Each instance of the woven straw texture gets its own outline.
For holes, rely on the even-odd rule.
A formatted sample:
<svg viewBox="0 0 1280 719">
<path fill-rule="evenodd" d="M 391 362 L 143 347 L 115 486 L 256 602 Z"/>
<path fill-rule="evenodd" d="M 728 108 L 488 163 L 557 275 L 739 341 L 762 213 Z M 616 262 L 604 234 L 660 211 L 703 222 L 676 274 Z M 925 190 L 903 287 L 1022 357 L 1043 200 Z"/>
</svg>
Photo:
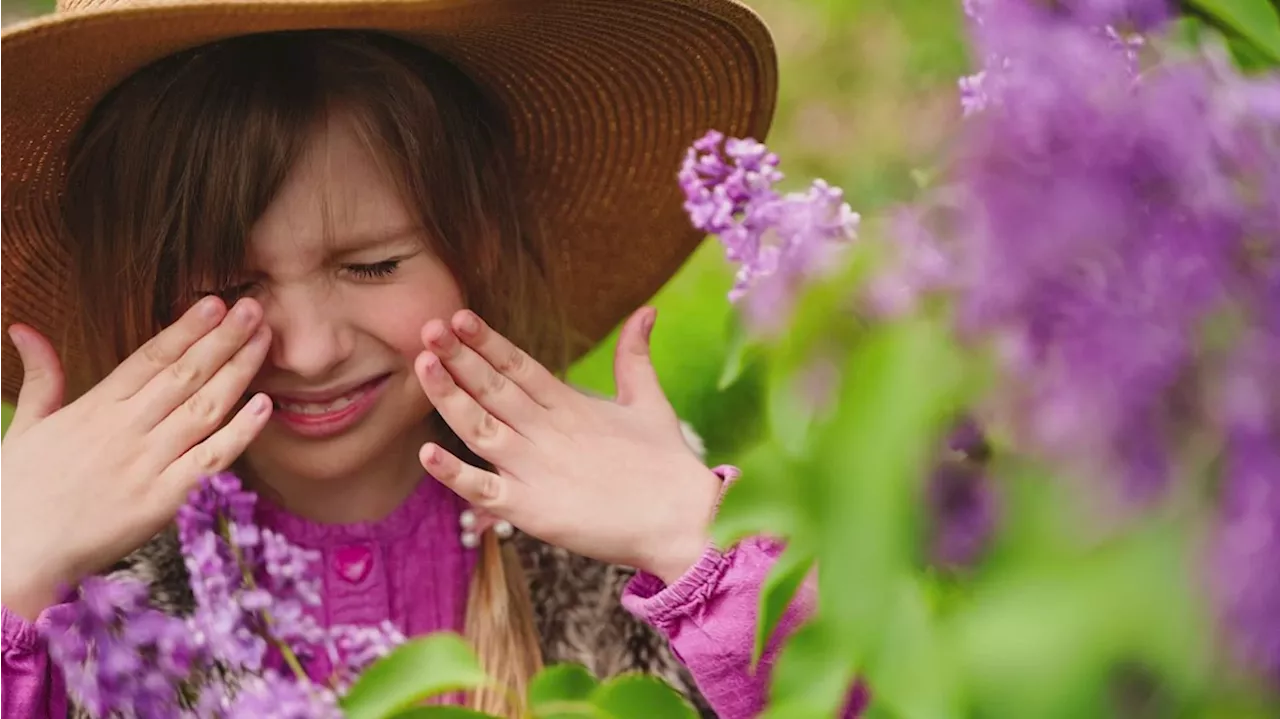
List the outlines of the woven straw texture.
<svg viewBox="0 0 1280 719">
<path fill-rule="evenodd" d="M 69 0 L 54 14 L 7 30 L 0 45 L 3 107 L 3 261 L 0 265 L 3 324 L 27 322 L 53 339 L 68 366 L 80 360 L 79 350 L 62 342 L 68 334 L 67 239 L 59 234 L 58 201 L 63 183 L 66 146 L 96 102 L 131 73 L 168 54 L 235 35 L 281 30 L 346 28 L 385 31 L 413 41 L 453 61 L 492 93 L 509 115 L 530 204 L 555 242 L 573 325 L 590 339 L 599 340 L 671 277 L 702 238 L 685 216 L 675 174 L 688 144 L 709 129 L 763 139 L 773 116 L 777 88 L 776 55 L 767 29 L 751 11 L 730 0 L 293 0 L 286 2 Z M 3 398 L 13 402 L 21 385 L 21 361 L 6 334 L 3 340 Z"/>
</svg>

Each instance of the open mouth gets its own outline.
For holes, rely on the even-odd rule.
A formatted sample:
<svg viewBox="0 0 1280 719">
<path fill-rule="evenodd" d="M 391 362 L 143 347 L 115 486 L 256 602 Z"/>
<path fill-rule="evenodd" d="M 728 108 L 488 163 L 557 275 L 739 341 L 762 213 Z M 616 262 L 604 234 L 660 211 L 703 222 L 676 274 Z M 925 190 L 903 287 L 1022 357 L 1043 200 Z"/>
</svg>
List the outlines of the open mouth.
<svg viewBox="0 0 1280 719">
<path fill-rule="evenodd" d="M 273 419 L 295 433 L 310 437 L 322 437 L 335 435 L 352 427 L 373 408 L 386 386 L 390 375 L 382 375 L 335 396 L 309 400 L 293 397 L 273 397 L 274 408 Z"/>
</svg>

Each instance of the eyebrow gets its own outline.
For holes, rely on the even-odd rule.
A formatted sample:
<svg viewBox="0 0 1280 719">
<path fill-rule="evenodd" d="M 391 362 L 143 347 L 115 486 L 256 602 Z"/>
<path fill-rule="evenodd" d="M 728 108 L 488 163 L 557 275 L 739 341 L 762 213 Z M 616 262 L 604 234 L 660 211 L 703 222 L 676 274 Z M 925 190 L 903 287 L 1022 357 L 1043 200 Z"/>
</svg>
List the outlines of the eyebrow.
<svg viewBox="0 0 1280 719">
<path fill-rule="evenodd" d="M 345 235 L 328 239 L 325 246 L 328 254 L 332 257 L 339 258 L 367 251 L 405 243 L 410 239 L 418 244 L 424 231 L 422 227 L 416 225 L 398 227 L 373 233 Z"/>
</svg>

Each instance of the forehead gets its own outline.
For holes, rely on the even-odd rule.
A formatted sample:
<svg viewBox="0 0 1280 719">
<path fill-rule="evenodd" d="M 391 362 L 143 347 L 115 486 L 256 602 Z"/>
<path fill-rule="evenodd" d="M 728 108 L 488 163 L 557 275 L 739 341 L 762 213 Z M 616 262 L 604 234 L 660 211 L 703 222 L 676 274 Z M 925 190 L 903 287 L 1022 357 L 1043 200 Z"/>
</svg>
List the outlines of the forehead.
<svg viewBox="0 0 1280 719">
<path fill-rule="evenodd" d="M 318 127 L 309 138 L 299 162 L 288 175 L 279 192 L 250 232 L 246 249 L 246 261 L 253 269 L 272 273 L 283 272 L 321 262 L 334 253 L 354 250 L 399 234 L 417 224 L 405 204 L 388 169 L 383 166 L 362 140 L 353 121 L 345 115 L 337 114 Z"/>
</svg>

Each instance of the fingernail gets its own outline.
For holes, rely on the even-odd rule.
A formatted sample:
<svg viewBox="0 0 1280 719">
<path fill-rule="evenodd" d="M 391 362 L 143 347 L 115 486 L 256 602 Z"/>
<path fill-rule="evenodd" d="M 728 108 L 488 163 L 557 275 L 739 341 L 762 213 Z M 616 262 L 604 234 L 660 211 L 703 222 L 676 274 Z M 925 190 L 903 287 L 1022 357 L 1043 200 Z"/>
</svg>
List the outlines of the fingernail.
<svg viewBox="0 0 1280 719">
<path fill-rule="evenodd" d="M 643 328 L 646 340 L 647 342 L 650 338 L 656 321 L 657 309 L 653 308 L 649 313 L 644 322 Z"/>
<path fill-rule="evenodd" d="M 505 520 L 500 520 L 494 524 L 494 533 L 500 538 L 505 539 L 509 538 L 513 535 L 514 529 L 513 525 L 509 522 Z"/>
<path fill-rule="evenodd" d="M 272 406 L 272 402 L 267 395 L 259 394 L 251 400 L 251 406 L 250 411 L 255 415 L 261 415 L 266 413 Z"/>
<path fill-rule="evenodd" d="M 248 325 L 255 319 L 256 311 L 252 303 L 242 300 L 236 304 L 233 311 L 236 321 L 244 325 Z"/>
<path fill-rule="evenodd" d="M 210 319 L 218 315 L 219 309 L 219 300 L 212 296 L 206 296 L 198 302 L 196 307 L 198 314 L 203 318 Z"/>
<path fill-rule="evenodd" d="M 474 335 L 478 333 L 480 329 L 478 317 L 470 311 L 465 311 L 459 319 L 459 329 L 464 333 L 470 335 Z"/>
<path fill-rule="evenodd" d="M 461 536 L 461 542 L 464 547 L 470 549 L 476 548 L 479 544 L 479 538 L 476 533 L 468 531 L 469 532 L 463 532 Z"/>
<path fill-rule="evenodd" d="M 15 346 L 20 350 L 25 350 L 28 346 L 26 336 L 24 332 L 20 331 L 16 325 L 11 325 L 7 332 Z"/>
<path fill-rule="evenodd" d="M 473 529 L 476 525 L 477 521 L 477 517 L 474 511 L 470 510 L 464 510 L 459 516 L 460 526 L 464 529 Z"/>
</svg>

